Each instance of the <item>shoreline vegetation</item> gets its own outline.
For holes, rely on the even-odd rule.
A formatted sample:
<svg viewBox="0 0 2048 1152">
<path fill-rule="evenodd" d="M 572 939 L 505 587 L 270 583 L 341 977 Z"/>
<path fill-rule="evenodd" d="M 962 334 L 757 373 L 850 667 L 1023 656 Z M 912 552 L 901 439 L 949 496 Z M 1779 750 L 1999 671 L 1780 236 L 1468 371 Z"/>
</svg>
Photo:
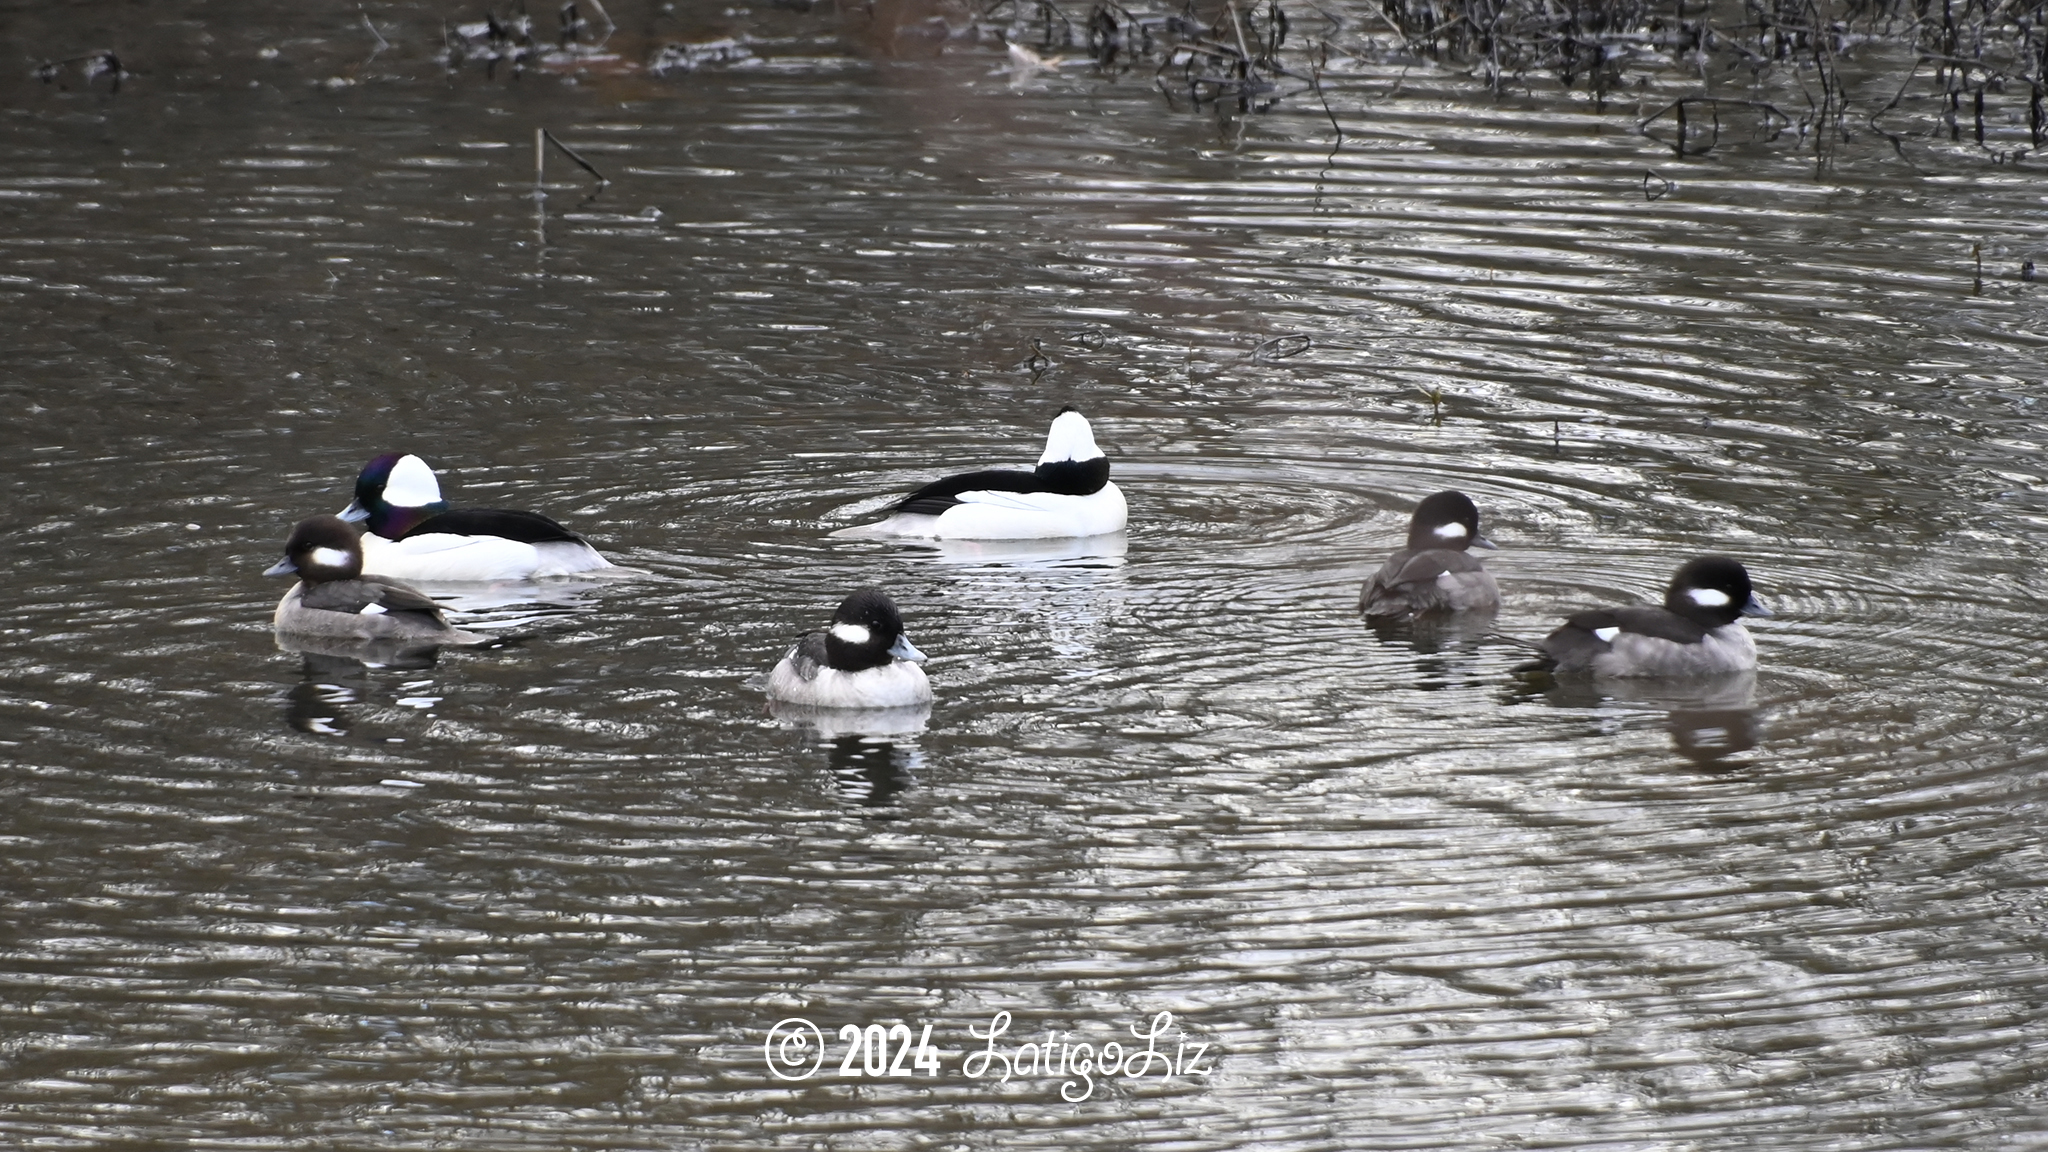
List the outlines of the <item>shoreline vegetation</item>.
<svg viewBox="0 0 2048 1152">
<path fill-rule="evenodd" d="M 1018 84 L 1036 77 L 1150 83 L 1173 108 L 1235 118 L 1290 105 L 1327 117 L 1336 149 L 1344 144 L 1343 122 L 1415 70 L 1449 74 L 1498 99 L 1577 99 L 1632 126 L 1682 158 L 1750 141 L 1803 150 L 1823 172 L 1854 142 L 1876 142 L 1910 161 L 1909 148 L 1996 163 L 2021 163 L 2048 145 L 2048 0 L 776 0 L 749 6 L 647 0 L 514 0 L 510 9 L 470 10 L 474 18 L 435 26 L 429 12 L 401 18 L 360 12 L 327 31 L 334 53 L 367 52 L 310 83 L 339 89 L 405 63 L 511 82 L 533 72 L 577 80 L 676 82 L 694 73 L 762 67 L 822 51 L 905 59 L 978 52 L 1004 59 Z M 81 44 L 32 68 L 42 87 L 115 94 L 179 65 L 124 44 L 120 51 Z M 273 45 L 255 55 L 285 61 Z"/>
<path fill-rule="evenodd" d="M 1167 100 L 1252 113 L 1293 97 L 1328 102 L 1358 63 L 1430 65 L 1462 73 L 1497 97 L 1561 90 L 1580 93 L 1602 111 L 1635 111 L 1639 129 L 1681 156 L 1701 155 L 1740 139 L 1787 140 L 1811 151 L 1823 169 L 1841 147 L 1868 133 L 1901 152 L 1914 139 L 1969 148 L 1996 163 L 2018 162 L 2048 142 L 2048 0 L 1367 0 L 1349 5 L 1283 0 L 1166 5 L 1141 10 L 1112 0 L 994 0 L 975 14 L 973 27 L 1040 54 L 1080 52 L 1104 73 L 1149 70 Z"/>
</svg>

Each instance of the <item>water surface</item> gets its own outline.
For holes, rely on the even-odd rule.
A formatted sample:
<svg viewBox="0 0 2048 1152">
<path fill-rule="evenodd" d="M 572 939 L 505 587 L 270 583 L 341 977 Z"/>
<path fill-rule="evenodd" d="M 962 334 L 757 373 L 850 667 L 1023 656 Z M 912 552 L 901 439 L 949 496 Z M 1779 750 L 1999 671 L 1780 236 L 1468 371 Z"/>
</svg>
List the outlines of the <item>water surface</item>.
<svg viewBox="0 0 2048 1152">
<path fill-rule="evenodd" d="M 16 59 L 54 59 L 119 44 L 124 84 L 12 80 L 0 116 L 0 304 L 10 319 L 0 436 L 10 598 L 0 656 L 2 931 L 0 1133 L 23 1146 L 612 1147 L 1908 1148 L 2025 1146 L 2045 1128 L 2043 805 L 2041 298 L 2017 271 L 2044 243 L 2036 170 L 1852 151 L 1829 173 L 1782 141 L 1684 159 L 1563 93 L 1503 99 L 1434 69 L 1354 60 L 1331 78 L 1342 147 L 1318 103 L 1223 119 L 1169 108 L 1147 81 L 1068 68 L 1015 82 L 997 45 L 958 41 L 938 55 L 878 55 L 820 11 L 714 19 L 620 11 L 622 46 L 750 33 L 752 60 L 677 74 L 444 71 L 430 57 L 442 13 L 371 10 L 384 52 L 350 12 L 301 18 L 253 1 L 227 17 L 138 27 L 110 6 L 10 12 Z M 642 578 L 456 600 L 466 621 L 536 634 L 515 648 L 385 668 L 279 651 L 267 622 L 281 587 L 260 577 L 296 518 L 341 507 L 362 461 L 389 449 L 426 454 L 457 503 L 536 508 L 579 528 Z M 1526 691 L 1508 673 L 1523 655 L 1480 631 L 1375 635 L 1354 615 L 1358 584 L 1401 539 L 1415 501 L 1446 486 L 1478 500 L 1507 602 L 1497 632 L 1534 638 L 1570 608 L 1650 598 L 1689 554 L 1740 554 L 1778 616 L 1757 626 L 1762 671 L 1736 686 Z M 931 476 L 1034 459 L 1054 411 L 1087 410 L 1133 508 L 1127 540 L 1068 551 L 921 549 L 827 538 Z M 861 582 L 898 597 L 939 694 L 921 733 L 864 739 L 771 716 L 757 677 Z M 1004 1011 L 1009 1042 L 1102 1043 L 1172 1012 L 1174 1036 L 1209 1046 L 1208 1074 L 1106 1080 L 1071 1104 L 1057 1075 L 969 1078 L 959 1059 Z M 932 1025 L 943 1077 L 843 1079 L 841 1025 Z M 771 1077 L 761 1045 L 785 1017 L 817 1023 L 833 1058 L 808 1082 Z M 557 153 L 532 199 L 534 129 L 547 128 L 611 178 L 602 192 Z"/>
</svg>

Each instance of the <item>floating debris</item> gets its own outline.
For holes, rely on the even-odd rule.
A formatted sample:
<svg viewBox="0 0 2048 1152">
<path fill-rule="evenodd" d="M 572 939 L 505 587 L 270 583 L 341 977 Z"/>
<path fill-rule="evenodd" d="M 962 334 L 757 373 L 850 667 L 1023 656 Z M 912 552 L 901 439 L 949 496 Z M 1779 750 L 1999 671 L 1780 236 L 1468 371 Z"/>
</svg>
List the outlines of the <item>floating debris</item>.
<svg viewBox="0 0 2048 1152">
<path fill-rule="evenodd" d="M 494 13 L 486 13 L 484 20 L 449 27 L 444 30 L 444 61 L 450 71 L 458 70 L 471 60 L 482 60 L 487 77 L 494 77 L 500 63 L 508 63 L 515 75 L 521 73 L 528 62 L 538 56 L 541 50 L 533 38 L 533 21 L 524 11 L 502 20 Z"/>
<path fill-rule="evenodd" d="M 1254 349 L 1254 358 L 1264 363 L 1287 359 L 1304 354 L 1314 347 L 1313 338 L 1306 334 L 1291 333 L 1273 337 L 1261 343 Z"/>
<path fill-rule="evenodd" d="M 1194 107 L 1233 105 L 1240 111 L 1262 111 L 1284 97 L 1314 89 L 1317 83 L 1306 51 L 1290 64 L 1281 59 L 1292 22 L 1277 0 L 1255 1 L 1244 9 L 1228 0 L 1207 21 L 1198 17 L 1193 3 L 1176 10 L 1136 12 L 1115 0 L 1098 0 L 1078 19 L 1052 0 L 997 0 L 975 19 L 973 32 L 1006 44 L 1014 81 L 1067 62 L 1063 53 L 1076 53 L 1105 73 L 1118 75 L 1149 65 L 1162 92 L 1174 103 L 1184 99 Z"/>
<path fill-rule="evenodd" d="M 692 72 L 707 66 L 727 66 L 755 62 L 756 56 L 745 43 L 732 37 L 708 41 L 666 44 L 654 53 L 648 64 L 648 71 L 658 77 L 678 72 Z"/>
<path fill-rule="evenodd" d="M 101 77 L 108 77 L 110 81 L 108 91 L 113 94 L 119 91 L 122 81 L 132 74 L 123 68 L 119 59 L 112 51 L 102 51 L 68 59 L 44 62 L 35 69 L 34 75 L 45 84 L 53 84 L 62 89 L 69 90 L 64 77 L 74 71 L 88 88 Z"/>
</svg>

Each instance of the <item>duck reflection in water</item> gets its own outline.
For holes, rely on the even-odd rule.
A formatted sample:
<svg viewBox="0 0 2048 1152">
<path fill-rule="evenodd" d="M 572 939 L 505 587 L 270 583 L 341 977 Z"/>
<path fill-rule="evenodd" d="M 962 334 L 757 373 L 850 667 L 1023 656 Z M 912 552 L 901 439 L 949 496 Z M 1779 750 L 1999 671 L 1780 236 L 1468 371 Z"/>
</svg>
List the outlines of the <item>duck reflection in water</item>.
<svg viewBox="0 0 2048 1152">
<path fill-rule="evenodd" d="M 1663 709 L 1675 751 L 1701 767 L 1729 769 L 1747 766 L 1747 760 L 1729 760 L 1758 746 L 1762 733 L 1754 698 L 1756 673 L 1752 670 L 1676 680 L 1558 679 L 1540 694 L 1546 703 L 1559 708 L 1601 709 L 1613 704 Z"/>
<path fill-rule="evenodd" d="M 1493 619 L 1492 613 L 1435 614 L 1410 619 L 1366 618 L 1366 628 L 1382 647 L 1413 654 L 1403 657 L 1407 670 L 1400 675 L 1404 686 L 1424 691 L 1481 689 L 1497 680 L 1497 665 L 1487 653 Z"/>
<path fill-rule="evenodd" d="M 1417 654 L 1432 655 L 1441 653 L 1474 651 L 1494 633 L 1495 615 L 1489 611 L 1453 613 L 1437 613 L 1413 617 L 1365 617 L 1366 628 L 1383 644 L 1411 646 Z"/>
<path fill-rule="evenodd" d="M 915 773 L 922 763 L 922 753 L 914 741 L 928 724 L 932 706 L 926 704 L 884 709 L 823 709 L 770 699 L 768 711 L 786 727 L 813 731 L 827 748 L 828 764 L 837 789 L 844 800 L 869 807 L 887 806 L 915 782 Z"/>
<path fill-rule="evenodd" d="M 357 713 L 373 693 L 372 670 L 422 670 L 435 668 L 438 650 L 387 642 L 346 642 L 281 634 L 276 637 L 280 649 L 302 655 L 302 679 L 286 693 L 286 720 L 291 729 L 321 736 L 342 737 L 356 735 Z M 431 699 L 413 695 L 423 684 L 407 681 L 397 702 L 412 707 L 414 701 Z"/>
<path fill-rule="evenodd" d="M 1089 537 L 1027 540 L 946 540 L 906 542 L 902 549 L 907 553 L 930 556 L 945 564 L 965 567 L 1109 569 L 1125 566 L 1128 549 L 1128 533 L 1117 531 Z"/>
</svg>

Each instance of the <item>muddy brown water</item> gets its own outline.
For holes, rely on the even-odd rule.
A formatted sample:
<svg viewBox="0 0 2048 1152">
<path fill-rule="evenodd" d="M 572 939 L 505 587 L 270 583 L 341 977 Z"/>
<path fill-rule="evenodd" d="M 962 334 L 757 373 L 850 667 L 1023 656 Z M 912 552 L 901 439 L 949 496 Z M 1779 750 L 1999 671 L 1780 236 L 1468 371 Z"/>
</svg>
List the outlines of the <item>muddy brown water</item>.
<svg viewBox="0 0 2048 1152">
<path fill-rule="evenodd" d="M 2043 289 L 2017 274 L 2048 245 L 2041 172 L 1943 151 L 1854 150 L 1829 174 L 1782 140 L 1685 159 L 1561 93 L 1496 101 L 1446 72 L 1355 61 L 1332 91 L 1343 147 L 1315 103 L 1219 121 L 1074 67 L 1014 80 L 992 44 L 890 59 L 794 12 L 762 16 L 752 59 L 681 75 L 444 72 L 427 57 L 445 13 L 370 9 L 384 52 L 349 10 L 295 15 L 250 2 L 237 22 L 92 6 L 9 11 L 11 58 L 34 62 L 119 45 L 129 78 L 42 85 L 21 66 L 0 109 L 0 405 L 8 602 L 0 614 L 0 1139 L 24 1147 L 2013 1148 L 2048 1130 L 2043 554 Z M 297 517 L 340 508 L 364 459 L 397 448 L 428 455 L 457 502 L 548 511 L 645 576 L 602 585 L 460 590 L 460 616 L 534 639 L 405 668 L 279 651 L 267 621 L 280 587 L 259 577 Z M 1358 583 L 1400 541 L 1412 503 L 1442 486 L 1473 494 L 1500 549 L 1501 633 L 1538 636 L 1566 609 L 1656 596 L 1677 561 L 1708 549 L 1746 558 L 1776 616 L 1755 626 L 1763 669 L 1737 685 L 1519 691 L 1514 648 L 1474 632 L 1375 635 L 1354 616 Z M 936 550 L 827 539 L 929 476 L 1034 458 L 1053 412 L 1083 406 L 1132 505 L 1127 538 L 1080 548 Z M 793 636 L 871 580 L 899 598 L 938 692 L 921 732 L 864 738 L 770 716 L 756 680 Z M 941 1058 L 938 1072 L 849 1076 L 898 1023 Z M 558 153 L 536 211 L 532 134 L 544 126 L 610 177 L 601 194 Z M 803 1080 L 813 1048 L 768 1045 L 790 1018 L 816 1025 L 826 1060 Z"/>
</svg>

